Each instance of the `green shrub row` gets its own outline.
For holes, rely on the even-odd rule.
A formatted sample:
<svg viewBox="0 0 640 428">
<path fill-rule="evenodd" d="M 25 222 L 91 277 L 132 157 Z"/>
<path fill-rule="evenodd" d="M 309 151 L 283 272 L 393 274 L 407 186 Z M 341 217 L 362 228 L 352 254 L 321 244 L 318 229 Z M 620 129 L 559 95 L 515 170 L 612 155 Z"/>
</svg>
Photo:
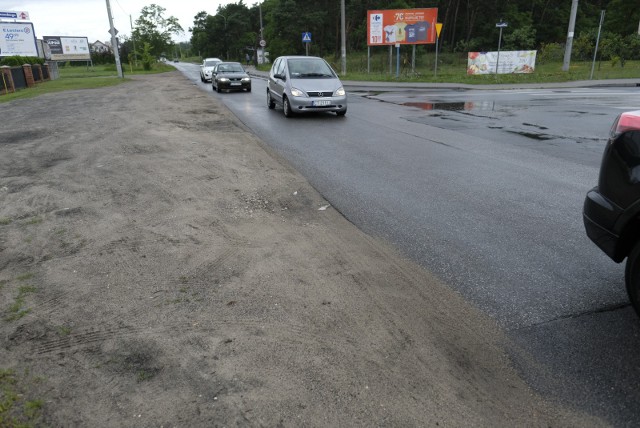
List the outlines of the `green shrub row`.
<svg viewBox="0 0 640 428">
<path fill-rule="evenodd" d="M 26 64 L 44 64 L 45 60 L 41 58 L 37 57 L 13 56 L 5 57 L 0 60 L 0 66 L 20 66 Z"/>
</svg>

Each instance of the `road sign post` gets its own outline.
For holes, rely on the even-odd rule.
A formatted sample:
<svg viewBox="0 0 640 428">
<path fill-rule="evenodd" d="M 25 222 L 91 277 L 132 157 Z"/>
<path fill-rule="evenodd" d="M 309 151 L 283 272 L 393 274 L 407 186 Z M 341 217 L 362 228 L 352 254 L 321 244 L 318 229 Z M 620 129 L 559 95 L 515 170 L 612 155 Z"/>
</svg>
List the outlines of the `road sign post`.
<svg viewBox="0 0 640 428">
<path fill-rule="evenodd" d="M 312 34 L 309 32 L 303 32 L 302 35 L 302 41 L 305 45 L 305 49 L 307 57 L 309 54 L 309 45 L 311 42 L 312 38 Z"/>
<path fill-rule="evenodd" d="M 499 39 L 498 50 L 497 55 L 495 73 L 497 78 L 498 72 L 500 54 L 501 42 L 502 34 L 502 30 L 508 26 L 509 25 L 501 20 L 500 22 L 496 24 L 496 28 L 500 28 Z"/>
<path fill-rule="evenodd" d="M 439 38 L 443 24 L 441 23 L 436 23 L 436 34 L 435 55 L 435 64 L 434 77 L 437 77 L 438 57 Z"/>
</svg>

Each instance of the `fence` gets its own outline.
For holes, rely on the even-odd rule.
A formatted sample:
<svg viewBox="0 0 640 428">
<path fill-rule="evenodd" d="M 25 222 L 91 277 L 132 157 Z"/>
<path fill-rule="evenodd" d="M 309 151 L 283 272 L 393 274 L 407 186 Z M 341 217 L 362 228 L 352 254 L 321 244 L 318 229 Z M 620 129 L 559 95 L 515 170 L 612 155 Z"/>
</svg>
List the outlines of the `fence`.
<svg viewBox="0 0 640 428">
<path fill-rule="evenodd" d="M 49 64 L 39 65 L 41 64 L 23 64 L 25 65 L 15 67 L 3 66 L 0 67 L 0 96 L 21 89 L 34 87 L 37 83 L 41 83 L 52 79 L 49 67 Z"/>
</svg>

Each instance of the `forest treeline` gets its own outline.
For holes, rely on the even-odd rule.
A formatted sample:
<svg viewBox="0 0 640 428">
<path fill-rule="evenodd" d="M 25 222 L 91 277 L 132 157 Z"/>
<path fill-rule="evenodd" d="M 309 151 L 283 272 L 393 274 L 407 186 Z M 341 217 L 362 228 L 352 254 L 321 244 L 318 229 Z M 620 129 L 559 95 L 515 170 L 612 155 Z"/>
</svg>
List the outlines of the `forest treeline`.
<svg viewBox="0 0 640 428">
<path fill-rule="evenodd" d="M 562 59 L 573 0 L 435 0 L 427 1 L 395 0 L 345 0 L 346 43 L 348 52 L 361 52 L 367 49 L 366 17 L 368 10 L 426 8 L 438 8 L 438 22 L 443 23 L 438 49 L 443 52 L 495 51 L 498 43 L 498 29 L 495 24 L 501 21 L 509 23 L 502 36 L 502 48 L 512 50 L 536 49 L 542 51 L 541 58 Z M 305 54 L 305 46 L 302 42 L 302 32 L 312 32 L 311 54 L 327 57 L 339 57 L 341 50 L 341 2 L 337 0 L 266 0 L 248 6 L 243 0 L 221 6 L 214 12 L 201 11 L 187 27 L 192 33 L 189 47 L 193 56 L 210 57 L 238 60 L 255 51 L 261 39 L 265 39 L 271 58 L 284 54 Z M 579 0 L 572 51 L 574 58 L 587 60 L 593 56 L 602 10 L 605 14 L 599 49 L 600 59 L 619 61 L 622 66 L 626 60 L 640 59 L 640 8 L 637 0 Z M 159 56 L 162 49 L 168 50 L 171 43 L 171 34 L 181 30 L 173 17 L 162 17 L 163 8 L 152 5 L 143 9 L 143 15 L 137 20 L 133 35 L 139 40 L 138 45 L 147 47 L 147 54 Z M 158 42 L 158 27 L 167 45 L 163 48 Z M 423 50 L 435 49 L 433 45 L 418 47 Z"/>
</svg>

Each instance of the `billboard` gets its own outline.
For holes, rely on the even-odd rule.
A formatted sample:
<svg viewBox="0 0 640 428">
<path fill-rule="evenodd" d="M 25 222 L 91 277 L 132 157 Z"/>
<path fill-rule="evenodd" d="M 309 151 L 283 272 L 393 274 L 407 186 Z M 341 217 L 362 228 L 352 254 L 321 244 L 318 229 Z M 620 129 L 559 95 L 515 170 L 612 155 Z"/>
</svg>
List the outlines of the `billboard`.
<svg viewBox="0 0 640 428">
<path fill-rule="evenodd" d="M 501 74 L 524 73 L 534 73 L 537 51 L 534 50 L 530 51 L 501 51 L 498 58 L 498 52 L 468 52 L 468 61 L 467 74 L 471 75 L 484 74 Z"/>
<path fill-rule="evenodd" d="M 44 42 L 48 45 L 51 53 L 51 60 L 56 61 L 69 61 L 78 60 L 87 61 L 91 60 L 90 51 L 87 37 L 74 37 L 52 36 L 44 36 L 43 38 Z"/>
<path fill-rule="evenodd" d="M 36 40 L 33 24 L 28 22 L 0 22 L 0 57 L 11 56 L 26 56 L 37 57 L 38 55 Z"/>
<path fill-rule="evenodd" d="M 423 8 L 419 9 L 377 10 L 367 12 L 367 38 L 368 46 L 380 46 L 401 44 L 432 44 L 436 42 L 436 34 L 437 8 Z"/>
</svg>

